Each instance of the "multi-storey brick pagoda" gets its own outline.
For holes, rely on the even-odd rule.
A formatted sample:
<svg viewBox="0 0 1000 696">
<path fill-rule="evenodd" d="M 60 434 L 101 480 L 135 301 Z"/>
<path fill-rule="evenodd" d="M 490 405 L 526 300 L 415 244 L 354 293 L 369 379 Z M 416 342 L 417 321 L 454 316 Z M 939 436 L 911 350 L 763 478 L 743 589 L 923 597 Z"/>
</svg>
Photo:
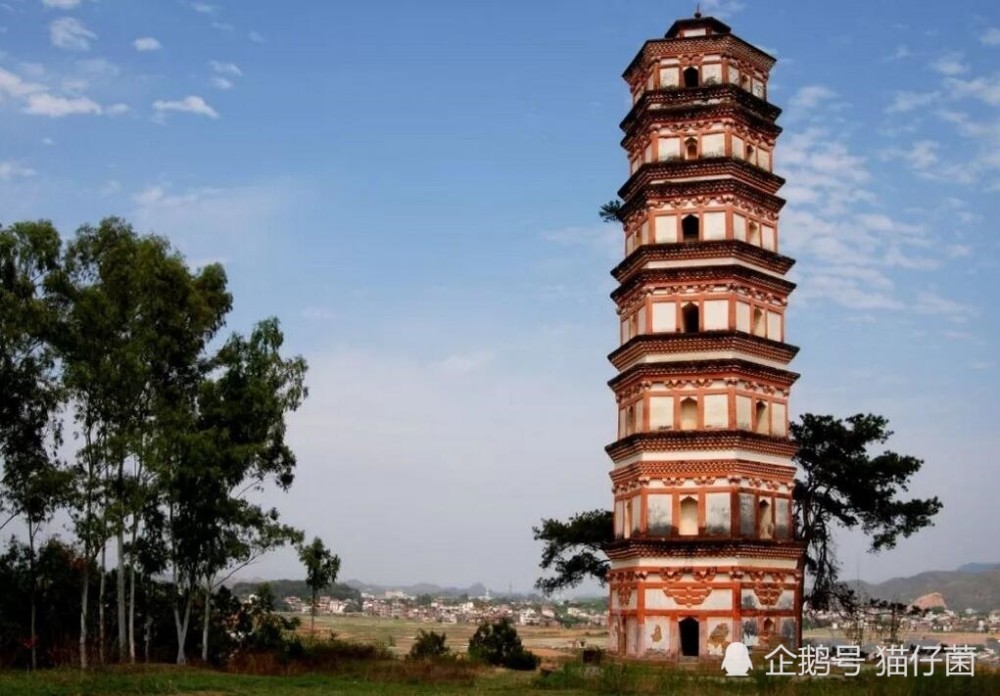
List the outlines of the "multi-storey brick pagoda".
<svg viewBox="0 0 1000 696">
<path fill-rule="evenodd" d="M 776 59 L 738 37 L 721 20 L 697 16 L 673 23 L 664 38 L 647 41 L 624 73 L 634 104 L 621 125 L 632 174 L 620 191 L 626 257 L 612 272 L 620 286 L 612 294 L 621 319 L 621 346 L 609 356 L 619 373 L 610 383 L 618 401 L 618 440 L 606 448 L 612 460 L 616 540 L 610 549 L 610 651 L 629 657 L 721 655 L 729 642 L 742 641 L 751 647 L 795 643 L 801 614 L 802 545 L 792 539 L 793 446 L 788 436 L 788 397 L 797 375 L 786 368 L 798 350 L 785 342 L 787 300 L 795 285 L 784 277 L 794 262 L 778 252 L 778 216 L 784 201 L 776 195 L 784 181 L 772 172 L 779 109 L 767 101 L 768 77 Z"/>
</svg>

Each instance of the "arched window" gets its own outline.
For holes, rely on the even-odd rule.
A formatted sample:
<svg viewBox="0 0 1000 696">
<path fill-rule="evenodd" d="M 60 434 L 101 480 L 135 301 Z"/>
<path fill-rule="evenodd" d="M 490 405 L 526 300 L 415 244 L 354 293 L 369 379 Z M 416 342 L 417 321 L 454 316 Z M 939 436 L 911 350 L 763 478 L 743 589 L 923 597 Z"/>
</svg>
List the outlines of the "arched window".
<svg viewBox="0 0 1000 696">
<path fill-rule="evenodd" d="M 773 538 L 774 528 L 774 524 L 771 518 L 771 507 L 768 501 L 764 500 L 759 503 L 759 535 L 761 539 L 769 539 Z"/>
<path fill-rule="evenodd" d="M 694 215 L 687 215 L 682 220 L 682 241 L 688 242 L 691 241 L 698 241 L 700 234 L 700 224 L 698 216 Z"/>
<path fill-rule="evenodd" d="M 698 68 L 693 66 L 684 70 L 683 73 L 684 86 L 689 88 L 692 87 L 699 87 L 700 78 Z"/>
<path fill-rule="evenodd" d="M 698 408 L 696 399 L 688 397 L 682 400 L 680 407 L 680 428 L 683 430 L 692 430 L 697 429 L 698 417 Z"/>
<path fill-rule="evenodd" d="M 687 160 L 698 159 L 698 144 L 697 139 L 693 137 L 690 137 L 685 140 L 685 156 Z"/>
<path fill-rule="evenodd" d="M 755 307 L 753 313 L 753 334 L 759 336 L 765 336 L 766 334 L 765 312 L 758 307 Z"/>
<path fill-rule="evenodd" d="M 688 303 L 683 306 L 681 311 L 682 317 L 682 333 L 696 333 L 700 331 L 699 310 L 698 306 L 693 303 Z"/>
<path fill-rule="evenodd" d="M 692 496 L 686 496 L 680 503 L 680 516 L 678 534 L 684 536 L 693 536 L 698 534 L 698 504 L 697 499 Z"/>
<path fill-rule="evenodd" d="M 750 221 L 748 225 L 748 243 L 757 246 L 761 246 L 760 227 L 757 222 Z"/>
<path fill-rule="evenodd" d="M 748 76 L 744 74 L 740 78 L 740 86 L 744 89 L 749 91 L 750 87 L 750 80 Z"/>
<path fill-rule="evenodd" d="M 769 411 L 767 402 L 762 401 L 758 401 L 755 406 L 754 415 L 754 431 L 760 434 L 769 434 Z"/>
<path fill-rule="evenodd" d="M 755 150 L 753 146 L 747 143 L 746 148 L 746 160 L 752 164 L 755 164 L 756 162 Z"/>
</svg>

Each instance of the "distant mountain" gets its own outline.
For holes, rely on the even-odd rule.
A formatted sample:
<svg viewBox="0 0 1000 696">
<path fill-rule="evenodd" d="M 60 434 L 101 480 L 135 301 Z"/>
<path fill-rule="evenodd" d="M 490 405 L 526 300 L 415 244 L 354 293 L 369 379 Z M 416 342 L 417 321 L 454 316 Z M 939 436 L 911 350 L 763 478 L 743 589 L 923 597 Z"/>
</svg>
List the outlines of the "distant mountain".
<svg viewBox="0 0 1000 696">
<path fill-rule="evenodd" d="M 398 585 L 386 586 L 367 583 L 354 579 L 348 580 L 343 583 L 362 592 L 380 596 L 387 591 L 399 591 L 414 596 L 425 594 L 437 597 L 457 597 L 465 595 L 471 598 L 484 596 L 488 589 L 481 583 L 476 583 L 468 587 L 444 587 L 429 583 L 418 583 L 410 585 Z"/>
<path fill-rule="evenodd" d="M 968 563 L 961 566 L 957 569 L 958 572 L 977 573 L 993 570 L 1000 569 L 1000 563 Z"/>
<path fill-rule="evenodd" d="M 969 608 L 979 611 L 988 611 L 1000 608 L 1000 564 L 983 564 L 974 563 L 964 565 L 956 571 L 931 571 L 904 578 L 894 578 L 881 583 L 851 582 L 865 595 L 890 601 L 896 601 L 908 604 L 921 597 L 935 593 L 940 594 L 950 610 L 959 611 Z"/>
</svg>

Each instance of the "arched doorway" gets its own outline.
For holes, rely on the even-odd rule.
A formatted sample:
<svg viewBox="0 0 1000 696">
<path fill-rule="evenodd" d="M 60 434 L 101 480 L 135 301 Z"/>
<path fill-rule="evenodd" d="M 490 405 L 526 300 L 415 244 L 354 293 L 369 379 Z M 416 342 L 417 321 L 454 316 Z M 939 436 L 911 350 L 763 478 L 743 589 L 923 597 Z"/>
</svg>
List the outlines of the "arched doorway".
<svg viewBox="0 0 1000 696">
<path fill-rule="evenodd" d="M 689 617 L 680 621 L 679 625 L 681 649 L 681 655 L 685 657 L 698 657 L 700 644 L 699 627 L 699 623 L 695 618 Z"/>
<path fill-rule="evenodd" d="M 683 73 L 684 86 L 688 88 L 697 87 L 699 86 L 699 72 L 698 68 L 692 66 L 684 70 Z"/>
</svg>

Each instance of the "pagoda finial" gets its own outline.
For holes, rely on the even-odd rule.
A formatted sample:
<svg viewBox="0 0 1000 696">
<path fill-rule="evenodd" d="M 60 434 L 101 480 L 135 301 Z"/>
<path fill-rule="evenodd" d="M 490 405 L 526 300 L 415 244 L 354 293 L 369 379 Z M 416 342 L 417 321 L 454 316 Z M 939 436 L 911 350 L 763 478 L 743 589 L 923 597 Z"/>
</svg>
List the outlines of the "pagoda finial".
<svg viewBox="0 0 1000 696">
<path fill-rule="evenodd" d="M 700 2 L 696 5 L 696 9 L 694 14 L 694 18 L 698 19 L 702 17 L 702 15 L 700 7 Z"/>
</svg>

